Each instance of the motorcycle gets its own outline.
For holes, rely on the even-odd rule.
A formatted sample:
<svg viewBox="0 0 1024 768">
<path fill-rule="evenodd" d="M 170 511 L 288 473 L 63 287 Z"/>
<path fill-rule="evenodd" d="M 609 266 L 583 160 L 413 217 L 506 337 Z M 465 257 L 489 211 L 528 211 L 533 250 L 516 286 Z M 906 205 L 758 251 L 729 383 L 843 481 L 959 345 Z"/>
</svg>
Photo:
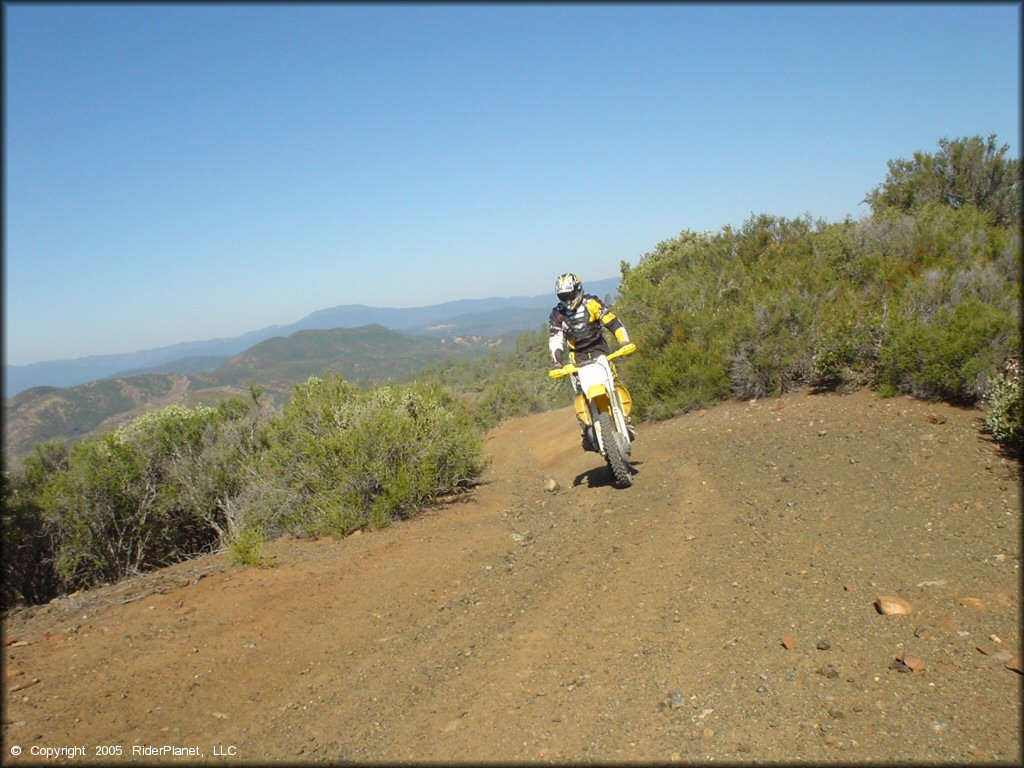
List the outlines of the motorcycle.
<svg viewBox="0 0 1024 768">
<path fill-rule="evenodd" d="M 627 461 L 631 453 L 631 445 L 634 435 L 631 425 L 627 421 L 632 402 L 629 392 L 620 384 L 616 385 L 610 363 L 615 358 L 636 352 L 635 344 L 629 343 L 607 355 L 600 355 L 578 365 L 570 364 L 549 371 L 550 378 L 559 378 L 576 373 L 580 391 L 573 400 L 576 413 L 585 425 L 592 442 L 605 459 L 617 483 L 622 486 L 632 486 L 632 474 Z"/>
</svg>

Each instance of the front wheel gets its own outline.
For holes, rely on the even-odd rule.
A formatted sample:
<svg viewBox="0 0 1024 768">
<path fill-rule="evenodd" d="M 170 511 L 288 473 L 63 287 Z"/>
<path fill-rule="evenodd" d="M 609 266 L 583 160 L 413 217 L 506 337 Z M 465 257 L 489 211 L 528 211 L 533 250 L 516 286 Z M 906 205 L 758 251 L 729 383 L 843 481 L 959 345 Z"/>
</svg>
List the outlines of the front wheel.
<svg viewBox="0 0 1024 768">
<path fill-rule="evenodd" d="M 600 430 L 607 463 L 616 481 L 619 485 L 628 487 L 632 485 L 632 474 L 627 461 L 627 453 L 623 446 L 628 446 L 628 437 L 620 434 L 614 428 L 614 423 L 610 412 L 606 411 L 598 414 L 598 426 Z"/>
</svg>

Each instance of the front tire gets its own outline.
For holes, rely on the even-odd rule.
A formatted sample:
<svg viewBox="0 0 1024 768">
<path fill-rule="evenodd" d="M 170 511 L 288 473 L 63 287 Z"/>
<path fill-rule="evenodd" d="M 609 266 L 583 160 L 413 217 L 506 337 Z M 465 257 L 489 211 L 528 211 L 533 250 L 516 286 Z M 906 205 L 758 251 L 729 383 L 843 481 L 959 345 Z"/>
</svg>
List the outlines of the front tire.
<svg viewBox="0 0 1024 768">
<path fill-rule="evenodd" d="M 605 411 L 598 415 L 598 423 L 605 452 L 606 461 L 616 481 L 620 486 L 627 487 L 632 485 L 632 474 L 627 461 L 627 453 L 623 449 L 623 443 L 628 444 L 628 437 L 619 434 L 614 428 L 614 423 L 610 412 Z"/>
</svg>

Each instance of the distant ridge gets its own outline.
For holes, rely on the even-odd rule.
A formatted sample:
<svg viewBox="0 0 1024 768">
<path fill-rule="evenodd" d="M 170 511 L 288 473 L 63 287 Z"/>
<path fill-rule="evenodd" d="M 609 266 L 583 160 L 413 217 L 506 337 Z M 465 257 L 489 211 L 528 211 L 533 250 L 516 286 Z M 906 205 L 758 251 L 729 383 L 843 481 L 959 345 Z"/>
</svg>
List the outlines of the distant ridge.
<svg viewBox="0 0 1024 768">
<path fill-rule="evenodd" d="M 547 320 L 547 310 L 556 302 L 552 293 L 533 296 L 498 297 L 480 299 L 467 299 L 414 308 L 384 308 L 353 304 L 318 310 L 289 325 L 273 325 L 235 337 L 188 342 L 140 351 L 34 363 L 26 365 L 4 365 L 4 398 L 9 398 L 37 386 L 70 387 L 100 379 L 152 372 L 194 374 L 218 361 L 207 360 L 200 363 L 196 358 L 229 358 L 271 338 L 289 336 L 299 330 L 326 330 L 334 328 L 354 328 L 375 324 L 391 330 L 424 336 L 481 335 L 496 337 L 512 331 L 533 331 Z M 604 297 L 617 293 L 619 278 L 608 278 L 584 283 L 588 292 Z"/>
<path fill-rule="evenodd" d="M 455 340 L 421 335 L 404 334 L 376 324 L 353 328 L 312 329 L 296 331 L 288 337 L 276 336 L 249 347 L 212 370 L 186 374 L 178 372 L 149 372 L 127 376 L 109 377 L 66 388 L 42 386 L 30 388 L 4 401 L 4 459 L 14 460 L 30 451 L 32 446 L 49 439 L 75 440 L 117 427 L 142 413 L 172 404 L 213 405 L 227 396 L 245 393 L 252 384 L 260 386 L 272 400 L 286 399 L 296 384 L 329 371 L 355 383 L 368 385 L 388 380 L 399 381 L 452 355 L 471 357 L 481 355 L 500 344 L 498 340 L 475 337 L 459 337 Z M 211 360 L 205 357 L 200 365 L 207 366 Z"/>
</svg>

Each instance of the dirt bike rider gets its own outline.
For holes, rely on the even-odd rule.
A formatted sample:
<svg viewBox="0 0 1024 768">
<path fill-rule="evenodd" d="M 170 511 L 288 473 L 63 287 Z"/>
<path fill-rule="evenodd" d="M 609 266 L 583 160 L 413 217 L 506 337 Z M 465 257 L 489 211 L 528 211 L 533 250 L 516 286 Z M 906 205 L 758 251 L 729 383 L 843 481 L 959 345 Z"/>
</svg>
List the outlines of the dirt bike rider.
<svg viewBox="0 0 1024 768">
<path fill-rule="evenodd" d="M 580 278 L 575 273 L 566 273 L 556 277 L 556 292 L 559 302 L 552 310 L 549 319 L 549 349 L 554 364 L 564 366 L 563 357 L 565 346 L 569 351 L 569 362 L 575 365 L 610 352 L 603 334 L 604 327 L 613 333 L 620 346 L 628 344 L 629 338 L 624 324 L 597 296 L 586 294 Z M 582 432 L 582 446 L 584 450 L 597 452 L 598 448 L 591 440 L 586 424 L 580 421 Z M 574 394 L 580 394 L 579 378 L 574 373 L 570 377 Z M 630 437 L 635 439 L 635 432 L 629 424 Z M 614 365 L 610 364 L 617 384 L 618 380 Z"/>
</svg>

